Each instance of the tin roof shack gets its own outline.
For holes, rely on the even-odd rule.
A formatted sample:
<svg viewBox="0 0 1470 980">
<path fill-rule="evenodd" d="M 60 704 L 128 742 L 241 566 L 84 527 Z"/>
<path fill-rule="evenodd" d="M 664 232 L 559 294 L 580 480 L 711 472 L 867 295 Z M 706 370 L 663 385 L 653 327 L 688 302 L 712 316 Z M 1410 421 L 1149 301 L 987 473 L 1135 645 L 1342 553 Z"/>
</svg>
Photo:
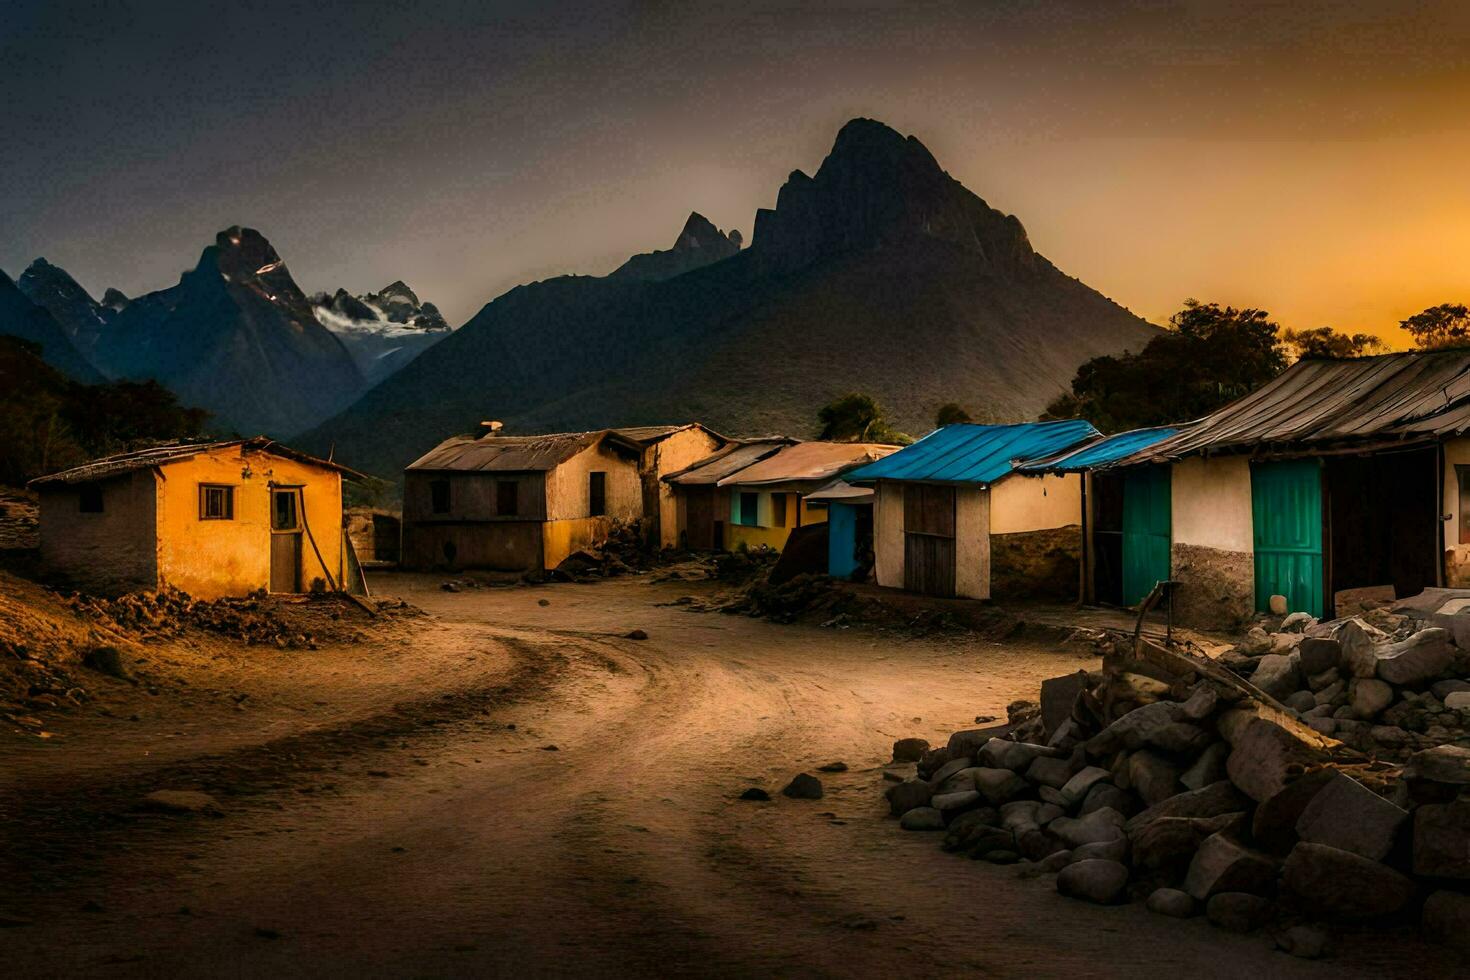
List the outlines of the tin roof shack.
<svg viewBox="0 0 1470 980">
<path fill-rule="evenodd" d="M 683 470 L 721 448 L 729 441 L 698 422 L 679 425 L 627 427 L 612 430 L 642 446 L 639 470 L 642 488 L 643 532 L 645 542 L 659 548 L 679 547 L 678 503 L 673 486 L 663 481 L 666 476 Z"/>
<path fill-rule="evenodd" d="M 726 518 L 731 513 L 730 490 L 718 487 L 719 481 L 797 441 L 786 437 L 773 437 L 764 439 L 732 440 L 714 452 L 663 478 L 675 501 L 676 546 L 701 551 L 721 549 L 726 545 Z"/>
<path fill-rule="evenodd" d="M 1081 549 L 1080 511 L 1081 477 L 1065 474 L 1024 475 L 1015 470 L 1018 463 L 1047 457 L 1098 435 L 1097 430 L 1083 420 L 1005 425 L 956 424 L 938 429 L 897 453 L 845 475 L 848 482 L 875 486 L 874 533 L 875 571 L 878 584 L 933 595 L 986 599 L 1075 595 Z"/>
<path fill-rule="evenodd" d="M 1024 464 L 1018 468 L 1027 473 L 1076 473 L 1081 480 L 1082 576 L 1080 599 L 1085 602 L 1132 606 L 1143 600 L 1159 581 L 1169 580 L 1171 535 L 1170 474 L 1166 466 L 1149 465 L 1118 469 L 1115 464 L 1179 432 L 1178 427 L 1154 427 L 1129 431 L 1097 439 L 1044 460 Z"/>
<path fill-rule="evenodd" d="M 812 441 L 793 443 L 720 479 L 716 486 L 729 492 L 729 519 L 725 529 L 725 548 L 733 550 L 743 545 L 748 548 L 765 546 L 780 552 L 795 528 L 826 521 L 826 507 L 813 508 L 805 498 L 845 472 L 883 458 L 897 451 L 897 446 L 872 443 L 845 443 Z"/>
<path fill-rule="evenodd" d="M 531 436 L 506 436 L 493 432 L 448 438 L 405 470 L 401 565 L 414 570 L 441 567 L 528 571 L 554 568 L 571 553 L 604 541 L 614 522 L 632 522 L 642 516 L 643 494 L 638 467 L 645 447 L 613 430 Z"/>
<path fill-rule="evenodd" d="M 275 593 L 338 588 L 344 581 L 343 475 L 356 476 L 352 471 L 261 438 L 169 445 L 108 457 L 31 481 L 40 498 L 41 556 L 44 567 L 84 589 L 106 594 L 174 587 L 201 599 L 241 595 L 265 588 Z"/>
<path fill-rule="evenodd" d="M 1429 585 L 1470 585 L 1470 350 L 1389 354 L 1370 358 L 1301 360 L 1267 385 L 1122 462 L 1169 465 L 1172 521 L 1171 577 L 1181 583 L 1175 601 L 1176 617 L 1192 625 L 1229 627 L 1268 607 L 1271 595 L 1284 595 L 1291 610 L 1332 616 L 1338 592 L 1391 584 L 1399 597 L 1416 594 Z"/>
<path fill-rule="evenodd" d="M 856 486 L 837 478 L 806 497 L 805 502 L 813 509 L 826 508 L 828 530 L 826 574 L 844 580 L 865 579 L 873 564 L 873 507 L 875 494 L 872 488 Z"/>
</svg>

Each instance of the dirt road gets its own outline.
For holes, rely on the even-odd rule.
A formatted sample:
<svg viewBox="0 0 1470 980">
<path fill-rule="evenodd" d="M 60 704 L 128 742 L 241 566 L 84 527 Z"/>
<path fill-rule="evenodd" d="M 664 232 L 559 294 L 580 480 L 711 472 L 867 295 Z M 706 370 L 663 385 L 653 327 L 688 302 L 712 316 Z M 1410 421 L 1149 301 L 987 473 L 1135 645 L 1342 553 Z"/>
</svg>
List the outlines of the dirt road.
<svg viewBox="0 0 1470 980">
<path fill-rule="evenodd" d="M 941 737 L 1036 691 L 1038 679 L 1090 664 L 1086 649 L 777 625 L 662 605 L 697 586 L 626 578 L 595 585 L 440 592 L 437 579 L 399 576 L 378 584 L 431 612 L 385 647 L 362 646 L 262 668 L 222 665 L 223 681 L 253 691 L 250 712 L 166 712 L 125 738 L 120 724 L 82 722 L 41 750 L 7 747 L 10 851 L 28 857 L 0 911 L 31 922 L 0 930 L 0 960 L 9 976 L 399 976 L 682 975 L 1083 977 L 1175 973 L 1209 976 L 1432 975 L 1450 963 L 1416 944 L 1346 937 L 1337 959 L 1313 964 L 1270 951 L 1270 941 L 1148 915 L 1141 907 L 1095 908 L 1057 897 L 1050 880 L 943 854 L 929 835 L 903 833 L 884 815 L 879 767 L 897 736 Z M 224 816 L 138 815 L 131 804 L 156 788 L 204 788 L 220 796 Z M 823 801 L 786 800 L 775 793 L 792 774 L 840 759 L 850 771 L 824 776 Z M 737 800 L 750 785 L 772 791 L 769 804 Z"/>
</svg>

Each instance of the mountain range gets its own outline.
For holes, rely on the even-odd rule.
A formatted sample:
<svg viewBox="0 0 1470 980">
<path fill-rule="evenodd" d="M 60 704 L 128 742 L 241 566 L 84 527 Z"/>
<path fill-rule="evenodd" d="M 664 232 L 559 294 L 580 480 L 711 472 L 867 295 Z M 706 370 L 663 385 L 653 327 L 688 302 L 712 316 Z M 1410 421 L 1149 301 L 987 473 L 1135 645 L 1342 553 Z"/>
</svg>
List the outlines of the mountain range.
<svg viewBox="0 0 1470 980">
<path fill-rule="evenodd" d="M 374 384 L 396 371 L 449 332 L 450 328 L 434 304 L 421 301 L 403 281 L 396 281 L 379 292 L 354 296 L 339 288 L 332 296 L 320 292 L 311 298 L 314 315 L 320 323 L 335 334 L 348 350 L 367 383 Z"/>
<path fill-rule="evenodd" d="M 758 210 L 750 248 L 741 249 L 696 213 L 671 249 L 638 257 L 607 277 L 563 276 L 514 288 L 486 305 L 465 325 L 367 393 L 349 409 L 299 438 L 304 449 L 326 452 L 367 471 L 390 476 L 437 440 L 487 419 L 501 419 L 510 431 L 534 432 L 697 419 L 732 435 L 765 432 L 810 435 L 818 406 L 853 389 L 877 397 L 898 428 L 927 432 L 939 404 L 954 400 L 991 419 L 1028 419 L 1068 385 L 1079 364 L 1095 356 L 1141 348 L 1158 329 L 1059 269 L 1032 248 L 1020 220 L 993 208 L 946 173 L 922 143 L 875 121 L 857 118 L 844 126 L 815 175 L 793 172 L 778 193 L 775 208 Z"/>
</svg>

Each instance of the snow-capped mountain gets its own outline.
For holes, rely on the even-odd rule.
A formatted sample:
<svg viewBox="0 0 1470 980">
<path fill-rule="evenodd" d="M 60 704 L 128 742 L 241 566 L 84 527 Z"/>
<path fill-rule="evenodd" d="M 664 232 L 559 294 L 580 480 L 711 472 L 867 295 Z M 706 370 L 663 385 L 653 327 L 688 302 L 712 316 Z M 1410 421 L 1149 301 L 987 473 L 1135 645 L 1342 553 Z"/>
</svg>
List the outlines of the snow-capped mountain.
<svg viewBox="0 0 1470 980">
<path fill-rule="evenodd" d="M 421 301 L 403 281 L 397 281 L 378 292 L 354 296 L 339 288 L 334 295 L 319 293 L 310 298 L 316 320 L 340 338 L 369 384 L 375 383 L 395 372 L 423 351 L 450 333 L 451 329 L 433 303 Z"/>
</svg>

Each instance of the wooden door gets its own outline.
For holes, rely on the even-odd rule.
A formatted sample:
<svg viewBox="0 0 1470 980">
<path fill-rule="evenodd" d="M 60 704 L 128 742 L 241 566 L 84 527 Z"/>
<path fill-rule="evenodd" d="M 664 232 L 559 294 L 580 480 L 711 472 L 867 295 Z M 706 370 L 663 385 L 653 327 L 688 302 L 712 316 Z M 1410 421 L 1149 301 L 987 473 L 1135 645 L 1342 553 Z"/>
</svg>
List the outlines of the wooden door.
<svg viewBox="0 0 1470 980">
<path fill-rule="evenodd" d="M 271 496 L 270 592 L 295 593 L 301 591 L 302 531 L 299 510 L 299 488 L 273 489 Z"/>
<path fill-rule="evenodd" d="M 953 487 L 906 483 L 904 490 L 904 586 L 906 590 L 948 598 L 955 595 L 956 552 L 955 522 L 956 495 Z"/>
<path fill-rule="evenodd" d="M 1251 468 L 1256 610 L 1268 611 L 1270 597 L 1275 594 L 1286 596 L 1289 611 L 1301 611 L 1320 617 L 1324 612 L 1321 466 L 1317 459 L 1253 462 Z"/>
<path fill-rule="evenodd" d="M 714 535 L 714 488 L 702 487 L 689 489 L 686 493 L 686 547 L 692 550 L 713 550 L 716 546 Z"/>
<path fill-rule="evenodd" d="M 1169 580 L 1171 563 L 1171 530 L 1172 524 L 1171 469 L 1165 465 L 1132 468 L 1125 472 L 1123 486 L 1122 580 L 1123 584 L 1122 603 L 1129 606 L 1137 605 L 1151 592 L 1157 582 Z"/>
</svg>

